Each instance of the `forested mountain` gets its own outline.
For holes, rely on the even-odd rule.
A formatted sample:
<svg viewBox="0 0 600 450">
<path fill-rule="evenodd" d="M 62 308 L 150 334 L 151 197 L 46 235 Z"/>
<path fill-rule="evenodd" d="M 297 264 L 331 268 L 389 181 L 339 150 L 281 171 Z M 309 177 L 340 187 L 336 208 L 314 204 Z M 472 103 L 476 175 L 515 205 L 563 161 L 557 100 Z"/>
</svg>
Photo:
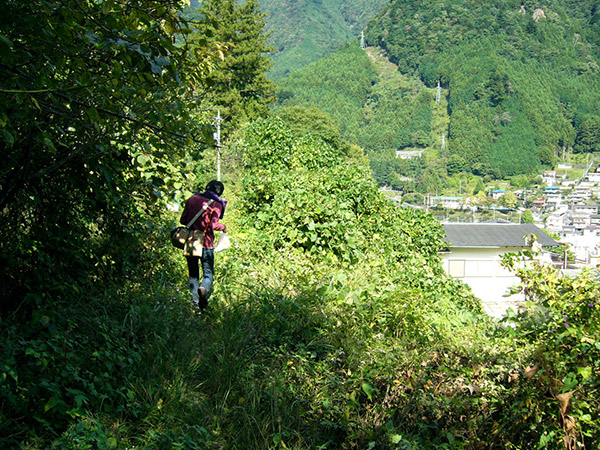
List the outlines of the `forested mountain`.
<svg viewBox="0 0 600 450">
<path fill-rule="evenodd" d="M 327 80 L 347 77 L 347 70 L 330 60 L 317 67 L 309 67 L 281 82 L 280 105 L 315 104 L 338 119 L 346 136 L 377 155 L 374 159 L 388 159 L 386 164 L 394 173 L 403 172 L 389 157 L 392 151 L 418 147 L 427 149 L 426 158 L 410 176 L 418 178 L 434 159 L 440 167 L 433 171 L 442 177 L 466 171 L 482 176 L 502 177 L 532 173 L 544 165 L 551 165 L 557 156 L 565 151 L 593 151 L 600 136 L 598 110 L 600 91 L 599 9 L 596 1 L 566 2 L 550 1 L 541 6 L 531 2 L 499 1 L 493 2 L 463 1 L 433 1 L 417 2 L 397 0 L 387 5 L 370 24 L 366 33 L 368 45 L 381 49 L 413 87 L 411 106 L 389 100 L 399 96 L 410 97 L 411 88 L 401 83 L 385 88 L 382 78 L 365 92 L 359 91 L 353 101 L 362 104 L 362 115 L 344 116 L 325 104 L 324 98 L 352 96 L 352 91 L 335 92 L 344 82 L 329 82 L 313 90 L 310 72 L 325 71 Z M 436 119 L 435 88 L 440 81 L 447 110 Z M 391 117 L 408 116 L 418 119 L 397 121 Z M 445 136 L 446 149 L 441 149 L 441 133 Z M 440 129 L 440 120 L 447 123 Z"/>
<path fill-rule="evenodd" d="M 271 55 L 274 65 L 269 75 L 274 79 L 278 79 L 304 66 L 309 63 L 338 50 L 348 40 L 357 37 L 370 19 L 372 19 L 379 9 L 388 0 L 261 0 L 260 5 L 266 16 L 266 30 L 270 33 L 269 42 L 276 50 Z"/>
<path fill-rule="evenodd" d="M 596 115 L 600 99 L 600 13 L 597 0 L 564 2 L 552 1 L 539 5 L 535 2 L 506 1 L 484 2 L 471 1 L 453 2 L 428 1 L 424 2 L 393 1 L 378 17 L 368 30 L 369 43 L 382 46 L 403 71 L 416 71 L 424 82 L 432 86 L 439 80 L 449 88 L 449 108 L 451 115 L 448 156 L 451 170 L 460 170 L 477 165 L 479 171 L 499 170 L 502 175 L 509 175 L 530 170 L 542 163 L 549 163 L 559 149 L 577 144 L 577 134 L 591 115 Z"/>
<path fill-rule="evenodd" d="M 444 103 L 436 106 L 434 90 L 428 88 L 417 78 L 403 75 L 372 47 L 364 51 L 356 43 L 346 46 L 336 53 L 321 59 L 298 71 L 279 82 L 278 104 L 275 109 L 279 111 L 294 106 L 315 107 L 327 113 L 338 126 L 344 138 L 362 147 L 369 155 L 375 177 L 380 183 L 398 187 L 402 186 L 412 191 L 415 187 L 415 181 L 406 182 L 400 179 L 401 175 L 413 175 L 422 186 L 427 185 L 429 189 L 435 189 L 435 184 L 424 178 L 426 172 L 420 159 L 405 161 L 396 158 L 395 149 L 423 149 L 440 141 L 434 137 L 440 134 L 446 125 Z"/>
</svg>

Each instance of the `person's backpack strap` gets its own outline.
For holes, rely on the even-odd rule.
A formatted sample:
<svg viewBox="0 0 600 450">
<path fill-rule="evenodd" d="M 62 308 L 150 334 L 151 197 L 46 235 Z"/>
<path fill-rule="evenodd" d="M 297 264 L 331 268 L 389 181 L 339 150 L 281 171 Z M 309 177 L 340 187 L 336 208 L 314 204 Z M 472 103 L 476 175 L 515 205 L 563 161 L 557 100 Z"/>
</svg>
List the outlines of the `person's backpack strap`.
<svg viewBox="0 0 600 450">
<path fill-rule="evenodd" d="M 193 224 L 206 210 L 210 204 L 212 204 L 214 200 L 213 199 L 209 199 L 202 208 L 192 219 L 185 227 L 189 229 Z"/>
</svg>

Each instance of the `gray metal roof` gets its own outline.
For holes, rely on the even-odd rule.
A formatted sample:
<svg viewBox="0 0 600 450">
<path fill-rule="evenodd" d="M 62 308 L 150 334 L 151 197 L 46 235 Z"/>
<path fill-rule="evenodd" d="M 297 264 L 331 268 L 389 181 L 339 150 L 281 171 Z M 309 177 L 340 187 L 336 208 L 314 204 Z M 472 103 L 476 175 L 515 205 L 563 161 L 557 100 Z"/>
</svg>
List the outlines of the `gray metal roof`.
<svg viewBox="0 0 600 450">
<path fill-rule="evenodd" d="M 449 243 L 450 247 L 528 247 L 524 237 L 529 234 L 533 234 L 537 235 L 537 242 L 543 246 L 559 246 L 559 243 L 550 237 L 534 224 L 509 224 L 483 223 L 481 224 L 443 224 L 443 228 L 446 233 L 445 241 Z"/>
</svg>

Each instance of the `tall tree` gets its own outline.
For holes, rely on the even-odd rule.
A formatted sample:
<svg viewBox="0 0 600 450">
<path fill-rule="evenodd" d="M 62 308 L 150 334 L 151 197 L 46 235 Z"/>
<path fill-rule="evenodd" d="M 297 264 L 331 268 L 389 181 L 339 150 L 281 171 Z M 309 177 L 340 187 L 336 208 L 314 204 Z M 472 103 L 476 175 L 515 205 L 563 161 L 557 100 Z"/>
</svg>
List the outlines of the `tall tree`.
<svg viewBox="0 0 600 450">
<path fill-rule="evenodd" d="M 266 73 L 270 67 L 270 61 L 265 54 L 273 50 L 266 43 L 264 16 L 259 10 L 258 0 L 248 0 L 243 5 L 233 0 L 206 0 L 199 9 L 199 19 L 196 23 L 196 38 L 191 40 L 197 46 L 214 43 L 219 43 L 226 49 L 224 58 L 217 63 L 206 79 L 208 88 L 201 93 L 205 108 L 221 109 L 221 114 L 229 128 L 234 128 L 247 121 L 267 115 L 269 104 L 274 101 L 275 84 L 267 78 Z"/>
<path fill-rule="evenodd" d="M 342 139 L 339 129 L 333 120 L 322 111 L 316 108 L 306 108 L 301 106 L 285 107 L 278 111 L 278 116 L 286 122 L 291 129 L 299 134 L 311 134 L 319 137 L 328 143 L 336 147 L 342 146 Z"/>
<path fill-rule="evenodd" d="M 578 129 L 575 144 L 575 151 L 584 153 L 587 152 L 596 152 L 600 151 L 600 117 L 594 115 L 590 115 L 585 117 Z"/>
<path fill-rule="evenodd" d="M 533 214 L 530 209 L 526 209 L 522 214 L 521 218 L 521 222 L 524 223 L 534 223 L 534 219 Z"/>
<path fill-rule="evenodd" d="M 0 162 L 0 240 L 2 247 L 0 259 L 0 298 L 18 300 L 33 290 L 49 293 L 48 280 L 83 279 L 90 268 L 96 270 L 109 260 L 109 265 L 120 266 L 115 251 L 122 242 L 129 242 L 123 247 L 134 248 L 127 230 L 136 229 L 137 208 L 131 205 L 136 201 L 145 206 L 156 200 L 155 192 L 164 184 L 164 173 L 142 173 L 146 164 L 152 159 L 163 165 L 168 161 L 181 160 L 188 143 L 210 139 L 210 133 L 203 133 L 190 118 L 191 104 L 182 102 L 179 97 L 202 80 L 202 71 L 207 69 L 211 58 L 204 58 L 205 65 L 190 66 L 185 46 L 176 45 L 174 35 L 187 29 L 179 14 L 180 0 L 111 1 L 77 0 L 33 0 L 29 2 L 4 2 L 0 22 L 0 144 L 3 156 Z"/>
</svg>

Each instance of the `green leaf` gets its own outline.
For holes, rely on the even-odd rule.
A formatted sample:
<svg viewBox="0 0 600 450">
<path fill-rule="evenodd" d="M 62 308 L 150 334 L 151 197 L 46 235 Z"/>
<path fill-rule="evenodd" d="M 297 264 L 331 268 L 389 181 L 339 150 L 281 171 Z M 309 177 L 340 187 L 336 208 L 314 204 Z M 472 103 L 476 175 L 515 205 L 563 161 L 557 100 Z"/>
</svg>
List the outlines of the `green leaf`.
<svg viewBox="0 0 600 450">
<path fill-rule="evenodd" d="M 101 8 L 103 13 L 107 15 L 110 14 L 114 6 L 114 0 L 106 0 L 102 3 L 102 7 Z"/>
<path fill-rule="evenodd" d="M 6 143 L 10 146 L 14 144 L 15 140 L 12 134 L 6 130 L 4 130 L 6 129 L 2 130 L 4 138 Z"/>
<path fill-rule="evenodd" d="M 0 34 L 0 43 L 2 43 L 9 47 L 9 48 L 13 48 L 14 46 L 13 42 L 4 35 L 2 34 Z"/>
<path fill-rule="evenodd" d="M 113 61 L 112 65 L 112 69 L 113 73 L 117 75 L 121 75 L 122 73 L 122 65 L 117 61 Z"/>
<path fill-rule="evenodd" d="M 563 392 L 567 392 L 573 390 L 578 384 L 578 382 L 574 373 L 570 373 L 565 377 L 564 381 Z"/>
<path fill-rule="evenodd" d="M 43 142 L 46 147 L 54 152 L 56 152 L 56 149 L 54 143 L 48 137 L 44 137 Z"/>
<path fill-rule="evenodd" d="M 52 396 L 49 401 L 45 404 L 44 408 L 44 412 L 46 412 L 53 408 L 57 404 L 59 400 L 56 397 Z"/>
<path fill-rule="evenodd" d="M 591 367 L 579 367 L 578 370 L 578 374 L 582 376 L 583 380 L 587 380 L 591 375 L 592 374 L 592 370 Z"/>
<path fill-rule="evenodd" d="M 369 399 L 370 400 L 372 400 L 372 393 L 374 392 L 374 388 L 368 383 L 367 382 L 363 382 L 362 384 L 362 388 L 365 393 Z"/>
<path fill-rule="evenodd" d="M 86 112 L 87 116 L 88 114 L 89 119 L 95 122 L 98 121 L 100 121 L 100 116 L 96 108 L 94 107 L 90 107 Z"/>
</svg>

